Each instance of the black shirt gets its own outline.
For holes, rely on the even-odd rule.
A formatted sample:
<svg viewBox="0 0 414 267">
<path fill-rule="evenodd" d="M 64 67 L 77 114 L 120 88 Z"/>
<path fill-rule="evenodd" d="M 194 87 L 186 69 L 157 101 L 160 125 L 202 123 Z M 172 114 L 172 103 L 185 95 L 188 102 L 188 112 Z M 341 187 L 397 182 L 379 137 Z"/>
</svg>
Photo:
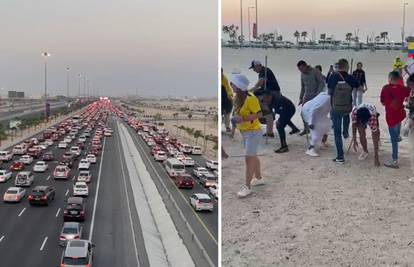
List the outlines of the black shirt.
<svg viewBox="0 0 414 267">
<path fill-rule="evenodd" d="M 353 72 L 353 75 L 355 78 L 360 84 L 360 86 L 362 86 L 366 84 L 365 72 L 361 69 L 361 70 L 358 69 Z"/>
<path fill-rule="evenodd" d="M 287 112 L 291 112 L 295 110 L 295 105 L 292 103 L 293 102 L 286 97 L 281 95 L 278 96 L 273 96 L 271 103 L 269 104 L 269 108 L 275 112 L 277 114 L 281 114 Z"/>
<path fill-rule="evenodd" d="M 259 79 L 264 79 L 266 76 L 266 82 L 265 82 L 267 90 L 276 91 L 280 92 L 280 88 L 275 76 L 271 70 L 271 69 L 268 68 L 263 66 L 260 72 L 259 73 Z M 265 89 L 264 85 L 263 87 L 259 89 L 261 90 Z M 266 72 L 267 69 L 267 74 Z"/>
</svg>

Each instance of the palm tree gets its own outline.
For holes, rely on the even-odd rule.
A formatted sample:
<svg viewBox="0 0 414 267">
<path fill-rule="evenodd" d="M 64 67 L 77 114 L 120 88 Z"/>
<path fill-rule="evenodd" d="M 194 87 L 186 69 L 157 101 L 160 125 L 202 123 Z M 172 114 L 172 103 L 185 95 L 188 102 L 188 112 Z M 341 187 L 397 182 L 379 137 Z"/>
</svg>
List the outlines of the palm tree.
<svg viewBox="0 0 414 267">
<path fill-rule="evenodd" d="M 388 32 L 381 32 L 380 34 L 380 38 L 383 39 L 384 43 L 385 43 L 386 40 L 389 40 L 388 36 Z"/>
<path fill-rule="evenodd" d="M 189 113 L 187 116 L 189 120 L 191 120 L 193 115 L 192 113 Z"/>
<path fill-rule="evenodd" d="M 301 37 L 302 35 L 304 42 L 306 40 L 308 32 L 307 34 L 307 31 L 303 31 L 301 34 Z"/>
<path fill-rule="evenodd" d="M 346 39 L 348 42 L 348 47 L 349 49 L 350 45 L 352 38 L 352 33 L 347 33 L 345 37 L 346 37 Z"/>
<path fill-rule="evenodd" d="M 193 133 L 195 140 L 196 138 L 196 144 L 195 145 L 199 144 L 198 143 L 198 139 L 203 136 L 202 135 L 202 134 L 201 130 L 197 130 Z"/>
<path fill-rule="evenodd" d="M 298 30 L 297 29 L 294 33 L 294 37 L 296 38 L 296 42 L 298 45 L 300 34 Z"/>
</svg>

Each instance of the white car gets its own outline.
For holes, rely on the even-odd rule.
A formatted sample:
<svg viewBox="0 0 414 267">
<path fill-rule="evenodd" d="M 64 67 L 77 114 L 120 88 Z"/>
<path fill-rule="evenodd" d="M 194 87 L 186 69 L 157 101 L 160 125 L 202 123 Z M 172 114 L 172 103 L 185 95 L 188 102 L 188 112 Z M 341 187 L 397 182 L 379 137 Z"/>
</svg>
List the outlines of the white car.
<svg viewBox="0 0 414 267">
<path fill-rule="evenodd" d="M 81 172 L 80 170 L 77 180 L 79 182 L 84 182 L 89 183 L 91 180 L 91 173 L 87 170 L 82 170 Z"/>
<path fill-rule="evenodd" d="M 202 155 L 202 148 L 199 146 L 193 146 L 192 149 L 191 153 L 193 154 L 191 155 Z"/>
<path fill-rule="evenodd" d="M 207 160 L 209 161 L 206 161 L 205 166 L 206 164 L 206 168 L 213 170 L 218 170 L 218 161 L 211 160 Z"/>
<path fill-rule="evenodd" d="M 165 152 L 163 151 L 159 151 L 154 154 L 154 159 L 157 161 L 163 161 L 167 160 L 167 156 Z"/>
<path fill-rule="evenodd" d="M 48 169 L 48 164 L 44 161 L 37 161 L 34 166 L 33 168 L 33 172 L 46 172 Z"/>
<path fill-rule="evenodd" d="M 67 144 L 67 143 L 63 141 L 64 142 L 60 142 L 58 145 L 58 148 L 61 149 L 66 149 L 68 145 Z"/>
<path fill-rule="evenodd" d="M 46 139 L 45 142 L 48 146 L 52 146 L 54 142 L 54 141 L 50 139 Z"/>
<path fill-rule="evenodd" d="M 204 193 L 194 193 L 190 198 L 190 205 L 197 211 L 204 211 L 202 210 L 213 211 L 214 206 L 213 203 L 213 202 L 209 195 Z"/>
<path fill-rule="evenodd" d="M 20 157 L 19 161 L 25 164 L 26 165 L 30 165 L 33 161 L 33 157 L 32 157 L 29 155 L 24 155 Z"/>
<path fill-rule="evenodd" d="M 63 142 L 67 143 L 71 143 L 72 142 L 72 138 L 70 136 L 66 136 L 63 141 Z"/>
<path fill-rule="evenodd" d="M 112 135 L 112 133 L 108 131 L 105 131 L 104 134 L 105 137 L 111 137 Z"/>
<path fill-rule="evenodd" d="M 30 141 L 35 145 L 37 145 L 39 142 L 37 138 L 31 138 Z"/>
<path fill-rule="evenodd" d="M 79 137 L 78 141 L 84 143 L 82 142 L 86 142 L 86 137 L 82 136 L 80 137 Z"/>
<path fill-rule="evenodd" d="M 36 146 L 37 147 L 38 147 L 42 150 L 46 150 L 49 146 L 47 143 L 43 142 Z"/>
<path fill-rule="evenodd" d="M 89 170 L 90 166 L 90 162 L 85 158 L 86 159 L 81 159 L 79 163 L 78 168 L 80 170 Z"/>
<path fill-rule="evenodd" d="M 88 196 L 88 187 L 86 183 L 87 182 L 76 182 L 74 186 L 73 187 L 73 196 Z"/>
<path fill-rule="evenodd" d="M 26 190 L 20 187 L 9 187 L 5 193 L 4 192 L 3 201 L 6 202 L 19 202 L 24 198 L 26 194 Z"/>
<path fill-rule="evenodd" d="M 80 156 L 81 152 L 81 151 L 80 147 L 76 146 L 72 146 L 70 149 L 70 152 L 78 156 Z"/>
<path fill-rule="evenodd" d="M 12 172 L 8 170 L 0 170 L 0 182 L 5 182 L 12 178 Z"/>
<path fill-rule="evenodd" d="M 202 167 L 198 167 L 194 168 L 194 175 L 199 178 L 203 175 L 206 174 L 210 173 L 209 172 L 206 168 Z"/>
<path fill-rule="evenodd" d="M 95 164 L 97 161 L 96 156 L 93 154 L 88 154 L 86 157 L 86 158 L 91 164 Z"/>
<path fill-rule="evenodd" d="M 14 146 L 14 147 L 12 151 L 13 154 L 18 155 L 23 155 L 27 153 L 27 149 L 25 145 L 18 145 Z"/>
<path fill-rule="evenodd" d="M 183 163 L 186 167 L 188 166 L 192 167 L 190 166 L 194 166 L 195 162 L 191 157 L 184 157 L 182 161 Z"/>
<path fill-rule="evenodd" d="M 214 184 L 210 186 L 209 189 L 210 194 L 216 199 L 218 199 L 219 193 L 219 188 L 218 184 Z"/>
<path fill-rule="evenodd" d="M 12 160 L 13 156 L 13 153 L 8 151 L 0 151 L 0 161 L 7 162 L 11 160 Z"/>
</svg>

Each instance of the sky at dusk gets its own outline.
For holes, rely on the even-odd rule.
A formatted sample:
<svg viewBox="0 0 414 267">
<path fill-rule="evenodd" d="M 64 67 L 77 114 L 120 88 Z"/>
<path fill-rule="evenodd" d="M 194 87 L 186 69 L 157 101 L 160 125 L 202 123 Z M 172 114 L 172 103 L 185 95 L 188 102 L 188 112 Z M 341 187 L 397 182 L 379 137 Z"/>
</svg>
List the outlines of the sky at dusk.
<svg viewBox="0 0 414 267">
<path fill-rule="evenodd" d="M 337 39 L 345 39 L 345 35 L 348 31 L 353 33 L 359 29 L 359 36 L 365 41 L 367 35 L 371 35 L 374 30 L 376 36 L 382 31 L 388 31 L 390 40 L 401 41 L 401 30 L 402 20 L 403 0 L 349 0 L 343 1 L 321 0 L 297 0 L 291 1 L 269 0 L 257 0 L 258 4 L 259 33 L 276 31 L 284 36 L 287 40 L 294 40 L 293 33 L 296 30 L 308 32 L 309 37 L 314 29 L 318 38 L 321 33 L 333 34 Z M 235 24 L 240 25 L 240 0 L 222 0 L 222 25 L 228 25 Z M 414 35 L 414 1 L 406 0 L 409 4 L 406 7 L 406 35 Z M 243 6 L 244 34 L 247 39 L 248 33 L 248 6 L 255 6 L 255 0 L 243 0 Z M 251 14 L 251 19 L 255 20 L 254 14 Z M 251 13 L 255 13 L 254 9 L 251 9 Z"/>
<path fill-rule="evenodd" d="M 218 2 L 186 0 L 174 1 L 150 0 L 90 0 L 86 1 L 74 0 L 43 0 L 39 1 L 25 0 L 1 0 L 0 5 L 0 23 L 1 27 L 0 48 L 0 88 L 5 88 L 0 92 L 3 96 L 7 90 L 21 90 L 30 95 L 41 95 L 44 87 L 44 63 L 41 53 L 47 51 L 52 55 L 48 60 L 48 88 L 52 94 L 66 94 L 66 67 L 70 65 L 70 80 L 71 96 L 78 94 L 78 74 L 82 73 L 90 82 L 92 89 L 99 90 L 101 95 L 115 95 L 136 94 L 162 96 L 217 96 L 217 40 Z"/>
</svg>

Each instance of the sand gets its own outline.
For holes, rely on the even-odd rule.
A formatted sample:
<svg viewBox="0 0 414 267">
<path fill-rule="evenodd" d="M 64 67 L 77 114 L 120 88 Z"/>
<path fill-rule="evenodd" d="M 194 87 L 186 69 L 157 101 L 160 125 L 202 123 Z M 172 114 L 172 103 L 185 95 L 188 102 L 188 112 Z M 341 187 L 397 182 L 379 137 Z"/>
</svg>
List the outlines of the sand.
<svg viewBox="0 0 414 267">
<path fill-rule="evenodd" d="M 335 165 L 331 160 L 335 154 L 332 134 L 329 137 L 330 148 L 320 151 L 320 158 L 311 158 L 304 154 L 306 146 L 306 137 L 288 136 L 289 153 L 278 155 L 272 151 L 279 143 L 278 138 L 271 140 L 268 145 L 262 144 L 260 150 L 263 176 L 267 184 L 255 188 L 252 195 L 244 199 L 238 199 L 236 193 L 244 182 L 244 158 L 240 135 L 233 141 L 223 134 L 223 146 L 232 157 L 222 162 L 222 266 L 414 266 L 414 184 L 407 180 L 411 175 L 407 139 L 400 142 L 400 169 L 397 170 L 374 166 L 371 139 L 368 140 L 370 154 L 368 159 L 362 162 L 358 161 L 358 153 L 352 152 L 346 156 L 347 162 L 342 166 Z M 391 151 L 390 144 L 386 142 L 389 133 L 385 131 L 385 123 L 381 120 L 382 140 L 380 151 L 380 162 L 389 159 Z M 344 143 L 347 148 L 350 139 Z"/>
</svg>

